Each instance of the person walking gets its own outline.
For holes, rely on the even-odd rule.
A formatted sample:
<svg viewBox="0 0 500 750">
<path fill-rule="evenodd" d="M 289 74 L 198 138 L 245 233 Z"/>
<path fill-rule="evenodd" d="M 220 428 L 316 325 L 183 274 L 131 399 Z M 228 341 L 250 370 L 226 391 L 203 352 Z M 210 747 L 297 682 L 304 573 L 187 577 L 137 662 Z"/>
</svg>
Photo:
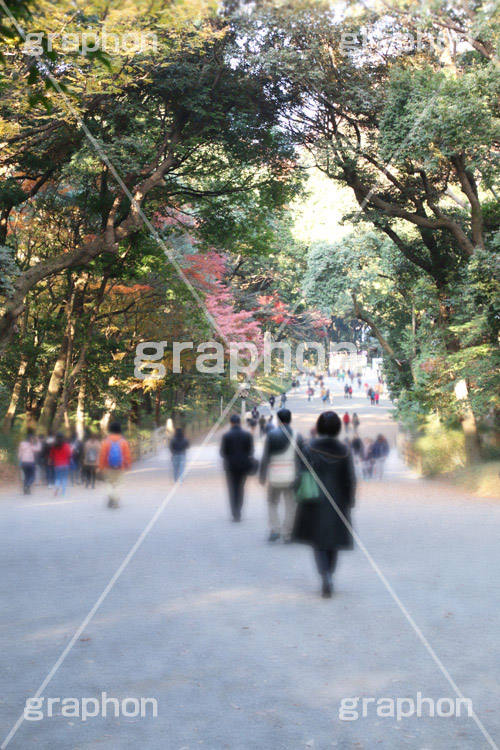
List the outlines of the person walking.
<svg viewBox="0 0 500 750">
<path fill-rule="evenodd" d="M 373 468 L 373 473 L 378 481 L 382 481 L 384 472 L 385 463 L 390 451 L 389 443 L 383 435 L 379 434 L 372 448 Z"/>
<path fill-rule="evenodd" d="M 344 387 L 344 398 L 347 399 L 349 398 L 349 385 L 346 383 Z"/>
<path fill-rule="evenodd" d="M 237 414 L 230 417 L 231 428 L 223 435 L 220 448 L 220 454 L 223 459 L 228 488 L 230 505 L 233 521 L 240 522 L 244 498 L 244 488 L 247 476 L 255 471 L 256 463 L 254 456 L 254 443 L 252 435 L 241 428 L 241 419 Z"/>
<path fill-rule="evenodd" d="M 266 418 L 264 414 L 262 414 L 259 418 L 258 422 L 259 426 L 259 433 L 261 438 L 265 437 L 266 431 L 266 425 L 267 423 Z"/>
<path fill-rule="evenodd" d="M 99 469 L 103 474 L 105 479 L 108 499 L 107 508 L 118 508 L 120 501 L 120 493 L 124 478 L 125 471 L 130 469 L 132 463 L 131 456 L 130 446 L 127 440 L 123 437 L 122 430 L 120 423 L 116 421 L 109 426 L 109 436 L 102 442 L 99 458 Z"/>
<path fill-rule="evenodd" d="M 378 406 L 379 404 L 380 396 L 380 392 L 377 390 L 376 389 L 374 396 L 375 405 Z"/>
<path fill-rule="evenodd" d="M 352 422 L 354 435 L 357 436 L 358 434 L 359 427 L 360 423 L 360 421 L 359 417 L 355 411 L 352 416 Z"/>
<path fill-rule="evenodd" d="M 181 428 L 176 428 L 174 436 L 170 442 L 169 448 L 170 448 L 173 470 L 174 483 L 178 481 L 182 482 L 185 469 L 186 459 L 186 453 L 190 446 L 189 442 Z"/>
<path fill-rule="evenodd" d="M 275 396 L 273 395 L 272 394 L 269 398 L 269 403 L 271 411 L 275 410 L 274 409 L 275 403 Z"/>
<path fill-rule="evenodd" d="M 350 416 L 347 410 L 343 416 L 342 420 L 346 434 L 348 434 L 350 426 Z"/>
<path fill-rule="evenodd" d="M 265 427 L 265 434 L 266 434 L 273 429 L 274 429 L 275 425 L 274 424 L 274 420 L 273 415 L 271 415 L 268 420 Z"/>
<path fill-rule="evenodd" d="M 280 402 L 280 408 L 282 409 L 285 407 L 287 399 L 287 396 L 285 392 L 284 391 L 281 395 Z"/>
<path fill-rule="evenodd" d="M 268 501 L 269 542 L 274 542 L 282 538 L 284 543 L 290 543 L 295 513 L 295 503 L 294 490 L 298 471 L 296 445 L 301 449 L 302 441 L 300 436 L 295 434 L 291 427 L 292 412 L 287 409 L 282 409 L 277 413 L 278 427 L 268 433 L 265 443 L 260 468 L 260 484 L 265 485 L 268 481 L 267 503 Z M 284 520 L 281 524 L 278 510 L 279 502 L 283 495 L 284 509 Z"/>
<path fill-rule="evenodd" d="M 373 456 L 373 441 L 369 438 L 365 438 L 364 443 L 364 447 L 363 452 L 364 456 L 363 461 L 363 467 L 362 471 L 364 479 L 371 479 L 373 474 L 374 459 Z"/>
<path fill-rule="evenodd" d="M 352 399 L 353 389 L 352 384 L 350 387 L 349 385 L 348 394 L 350 399 Z"/>
<path fill-rule="evenodd" d="M 298 504 L 292 536 L 292 541 L 312 546 L 318 571 L 322 581 L 322 597 L 331 598 L 333 591 L 333 575 L 340 550 L 349 550 L 353 548 L 353 540 L 351 530 L 351 510 L 355 503 L 355 494 L 356 482 L 352 456 L 348 448 L 338 440 L 342 424 L 338 415 L 331 410 L 321 414 L 317 421 L 317 437 L 302 449 L 306 461 L 301 462 L 301 471 L 308 471 L 312 468 L 312 476 L 318 479 L 318 497 L 313 501 Z"/>
<path fill-rule="evenodd" d="M 89 437 L 86 441 L 83 450 L 83 473 L 86 489 L 90 486 L 95 490 L 95 485 L 96 475 L 99 463 L 100 448 L 101 446 L 100 441 L 94 433 L 90 433 Z"/>
<path fill-rule="evenodd" d="M 42 465 L 45 471 L 45 480 L 48 488 L 53 488 L 55 480 L 54 468 L 50 459 L 50 453 L 55 441 L 55 437 L 51 429 L 49 430 L 47 435 L 43 441 L 41 453 L 41 459 Z"/>
<path fill-rule="evenodd" d="M 58 432 L 55 437 L 55 440 L 50 453 L 50 460 L 54 470 L 54 493 L 56 496 L 60 493 L 63 497 L 66 493 L 72 452 L 69 444 L 66 440 L 62 432 Z"/>
<path fill-rule="evenodd" d="M 35 480 L 37 457 L 41 450 L 41 446 L 39 441 L 36 437 L 33 428 L 27 428 L 25 439 L 20 442 L 18 449 L 18 459 L 22 471 L 23 481 L 23 493 L 27 495 L 31 494 L 31 488 Z"/>
</svg>

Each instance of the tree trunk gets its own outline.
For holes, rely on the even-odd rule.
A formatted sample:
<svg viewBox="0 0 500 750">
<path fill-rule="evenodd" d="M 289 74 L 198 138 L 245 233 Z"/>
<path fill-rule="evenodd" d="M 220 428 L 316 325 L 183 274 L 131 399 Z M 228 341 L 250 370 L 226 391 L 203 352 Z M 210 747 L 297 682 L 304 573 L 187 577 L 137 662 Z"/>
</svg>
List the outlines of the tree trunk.
<svg viewBox="0 0 500 750">
<path fill-rule="evenodd" d="M 2 429 L 2 434 L 6 435 L 10 432 L 15 416 L 22 388 L 24 376 L 26 372 L 28 361 L 27 356 L 24 351 L 21 354 L 21 358 L 9 405 L 3 420 Z M 21 336 L 23 340 L 26 333 L 29 313 L 29 307 L 27 303 L 21 327 Z"/>
</svg>

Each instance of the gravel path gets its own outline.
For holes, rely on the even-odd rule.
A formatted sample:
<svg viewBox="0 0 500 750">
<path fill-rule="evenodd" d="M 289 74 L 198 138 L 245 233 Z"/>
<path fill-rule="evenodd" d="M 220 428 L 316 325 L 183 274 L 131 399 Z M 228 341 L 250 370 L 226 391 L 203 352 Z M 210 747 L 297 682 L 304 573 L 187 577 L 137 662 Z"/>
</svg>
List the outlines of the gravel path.
<svg viewBox="0 0 500 750">
<path fill-rule="evenodd" d="M 113 698 L 154 698 L 158 705 L 158 716 L 132 717 L 108 715 L 86 719 L 64 716 L 56 703 L 53 717 L 21 723 L 8 748 L 145 750 L 260 750 L 339 749 L 480 750 L 491 747 L 472 717 L 429 717 L 426 704 L 421 717 L 395 718 L 379 715 L 372 701 L 354 722 L 339 720 L 340 701 L 352 697 L 380 699 L 456 698 L 451 686 L 360 549 L 342 556 L 336 579 L 336 597 L 322 601 L 310 550 L 294 545 L 268 545 L 264 494 L 254 478 L 249 483 L 243 524 L 231 524 L 215 444 L 204 447 L 183 486 L 173 496 L 132 559 L 43 692 L 45 715 L 48 698 L 99 698 L 103 692 Z M 500 743 L 499 690 L 499 505 L 467 497 L 435 483 L 416 479 L 392 454 L 385 482 L 361 483 L 353 522 L 364 545 L 465 697 L 470 698 L 480 723 Z M 3 617 L 0 628 L 4 687 L 1 698 L 1 731 L 4 738 L 22 712 L 26 699 L 35 693 L 173 485 L 165 454 L 136 466 L 127 479 L 122 508 L 115 512 L 105 509 L 101 491 L 73 490 L 65 500 L 56 499 L 43 487 L 28 499 L 17 493 L 4 494 L 0 510 L 4 532 L 1 552 Z M 347 405 L 361 416 L 363 435 L 384 431 L 395 439 L 386 401 L 372 408 L 361 395 Z M 310 406 L 302 393 L 289 399 L 297 427 L 306 435 L 320 409 L 319 399 Z M 345 400 L 336 394 L 333 408 L 343 409 Z"/>
</svg>

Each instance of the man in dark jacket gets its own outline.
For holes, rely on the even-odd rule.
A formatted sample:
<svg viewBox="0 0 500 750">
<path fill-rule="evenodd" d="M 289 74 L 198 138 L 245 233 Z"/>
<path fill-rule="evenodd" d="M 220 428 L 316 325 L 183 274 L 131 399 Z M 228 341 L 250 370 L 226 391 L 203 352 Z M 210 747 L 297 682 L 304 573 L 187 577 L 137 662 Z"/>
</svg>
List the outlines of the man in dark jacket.
<svg viewBox="0 0 500 750">
<path fill-rule="evenodd" d="M 269 541 L 274 542 L 282 537 L 285 543 L 290 543 L 295 513 L 294 489 L 298 472 L 298 465 L 296 445 L 301 449 L 302 439 L 291 430 L 291 412 L 287 409 L 280 409 L 277 414 L 278 426 L 267 434 L 260 469 L 260 482 L 264 485 L 268 479 L 268 512 L 270 533 Z M 285 510 L 284 520 L 281 525 L 278 510 L 279 501 L 282 494 Z"/>
<path fill-rule="evenodd" d="M 228 486 L 230 504 L 233 520 L 238 523 L 241 519 L 241 513 L 244 497 L 244 487 L 247 476 L 251 471 L 253 462 L 254 444 L 252 435 L 241 428 L 241 421 L 239 415 L 233 415 L 230 420 L 231 429 L 223 435 L 219 453 L 224 460 L 224 465 Z"/>
</svg>

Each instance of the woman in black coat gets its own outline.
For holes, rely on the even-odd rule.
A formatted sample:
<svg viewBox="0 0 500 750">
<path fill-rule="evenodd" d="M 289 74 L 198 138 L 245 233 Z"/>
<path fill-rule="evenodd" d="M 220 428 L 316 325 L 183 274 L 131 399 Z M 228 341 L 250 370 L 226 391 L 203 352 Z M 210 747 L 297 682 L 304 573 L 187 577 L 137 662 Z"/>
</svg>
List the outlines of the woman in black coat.
<svg viewBox="0 0 500 750">
<path fill-rule="evenodd" d="M 317 437 L 302 449 L 306 460 L 302 462 L 301 471 L 307 471 L 311 467 L 320 487 L 320 498 L 315 502 L 303 502 L 298 505 L 292 538 L 296 542 L 309 544 L 313 547 L 316 563 L 323 582 L 322 593 L 323 597 L 331 597 L 333 589 L 332 576 L 336 565 L 338 550 L 353 549 L 353 540 L 351 530 L 351 510 L 355 501 L 355 475 L 351 451 L 337 439 L 341 429 L 341 420 L 335 412 L 329 411 L 320 415 L 317 422 Z M 327 492 L 322 491 L 321 483 Z"/>
</svg>

